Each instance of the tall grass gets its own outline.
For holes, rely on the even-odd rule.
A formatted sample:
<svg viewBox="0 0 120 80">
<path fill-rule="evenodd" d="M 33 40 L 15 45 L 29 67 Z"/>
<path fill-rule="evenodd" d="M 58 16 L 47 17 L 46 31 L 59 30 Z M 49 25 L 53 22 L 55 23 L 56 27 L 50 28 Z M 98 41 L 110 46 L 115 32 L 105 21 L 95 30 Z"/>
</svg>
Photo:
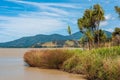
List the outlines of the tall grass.
<svg viewBox="0 0 120 80">
<path fill-rule="evenodd" d="M 117 47 L 116 45 L 116 47 L 104 48 L 95 49 L 91 51 L 91 53 L 96 54 L 98 54 L 102 57 L 106 57 L 115 58 L 120 55 L 120 46 Z"/>
<path fill-rule="evenodd" d="M 55 49 L 57 50 L 47 50 L 33 51 L 34 50 L 27 52 L 26 53 L 24 56 L 24 58 L 25 62 L 26 62 L 31 66 L 45 68 L 50 68 L 59 69 L 62 65 L 64 61 L 71 57 L 74 53 L 73 51 L 65 50 L 61 50 Z"/>
<path fill-rule="evenodd" d="M 63 68 L 62 66 L 63 70 L 64 70 L 68 72 L 78 73 L 81 74 L 85 74 L 87 79 L 90 80 L 120 80 L 120 47 L 113 47 L 109 48 L 106 48 L 96 49 L 89 51 L 83 51 L 83 52 L 78 54 L 71 58 L 67 60 L 63 63 Z"/>
<path fill-rule="evenodd" d="M 84 74 L 88 80 L 120 80 L 120 47 L 113 47 L 109 48 L 105 48 L 95 49 L 87 51 L 75 50 L 51 50 L 37 51 L 33 51 L 27 52 L 24 56 L 25 61 L 31 66 L 47 68 L 61 69 L 65 71 L 80 74 Z"/>
</svg>

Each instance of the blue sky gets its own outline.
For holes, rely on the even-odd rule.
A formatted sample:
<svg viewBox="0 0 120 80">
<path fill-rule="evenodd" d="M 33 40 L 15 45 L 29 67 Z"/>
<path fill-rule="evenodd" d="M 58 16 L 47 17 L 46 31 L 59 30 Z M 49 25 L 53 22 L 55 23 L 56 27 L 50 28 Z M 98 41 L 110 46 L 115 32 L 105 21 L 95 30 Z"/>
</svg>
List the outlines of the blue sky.
<svg viewBox="0 0 120 80">
<path fill-rule="evenodd" d="M 56 0 L 0 0 L 0 42 L 5 42 L 17 39 L 22 37 L 29 36 L 33 36 L 39 34 L 52 34 L 56 33 L 61 34 L 68 35 L 67 32 L 67 26 L 70 25 L 73 33 L 78 31 L 77 20 L 78 18 L 82 17 L 83 14 L 85 10 L 89 8 L 95 4 L 100 4 L 103 8 L 105 12 L 105 16 L 106 20 L 100 24 L 100 28 L 109 31 L 113 31 L 115 27 L 120 27 L 120 21 L 114 9 L 114 6 L 120 6 L 120 0 L 58 0 L 60 1 Z"/>
</svg>

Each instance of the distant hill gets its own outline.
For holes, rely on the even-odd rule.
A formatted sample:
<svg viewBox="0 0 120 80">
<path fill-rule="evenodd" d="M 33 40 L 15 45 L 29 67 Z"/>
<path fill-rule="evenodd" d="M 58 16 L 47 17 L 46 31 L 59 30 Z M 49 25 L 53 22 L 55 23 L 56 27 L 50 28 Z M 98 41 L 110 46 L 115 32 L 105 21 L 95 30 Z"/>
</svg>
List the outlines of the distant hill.
<svg viewBox="0 0 120 80">
<path fill-rule="evenodd" d="M 112 33 L 108 31 L 104 31 L 107 36 L 107 38 L 111 38 L 112 37 Z"/>
<path fill-rule="evenodd" d="M 26 37 L 21 38 L 13 41 L 2 43 L 0 43 L 0 47 L 7 48 L 23 48 L 32 47 L 32 46 L 37 44 L 40 43 L 38 44 L 43 43 L 56 41 L 60 42 L 61 41 L 65 42 L 67 40 L 74 40 L 72 39 L 77 40 L 78 40 L 84 35 L 80 32 L 77 32 L 71 35 L 72 36 L 67 36 L 56 34 L 48 35 L 44 35 L 42 34 L 34 36 Z M 105 32 L 109 38 L 110 36 L 111 38 L 111 32 L 105 31 Z"/>
</svg>

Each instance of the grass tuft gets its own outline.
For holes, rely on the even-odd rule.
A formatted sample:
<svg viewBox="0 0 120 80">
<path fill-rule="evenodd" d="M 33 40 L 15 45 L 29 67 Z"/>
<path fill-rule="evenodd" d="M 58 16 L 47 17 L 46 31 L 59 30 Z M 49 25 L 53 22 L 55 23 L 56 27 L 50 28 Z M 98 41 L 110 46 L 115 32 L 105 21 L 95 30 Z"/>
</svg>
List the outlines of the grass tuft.
<svg viewBox="0 0 120 80">
<path fill-rule="evenodd" d="M 64 61 L 71 57 L 74 53 L 71 51 L 65 50 L 61 50 L 55 49 L 57 50 L 47 50 L 33 51 L 34 50 L 25 53 L 24 57 L 24 61 L 26 62 L 31 66 L 44 68 L 48 68 L 59 69 L 62 65 Z"/>
</svg>

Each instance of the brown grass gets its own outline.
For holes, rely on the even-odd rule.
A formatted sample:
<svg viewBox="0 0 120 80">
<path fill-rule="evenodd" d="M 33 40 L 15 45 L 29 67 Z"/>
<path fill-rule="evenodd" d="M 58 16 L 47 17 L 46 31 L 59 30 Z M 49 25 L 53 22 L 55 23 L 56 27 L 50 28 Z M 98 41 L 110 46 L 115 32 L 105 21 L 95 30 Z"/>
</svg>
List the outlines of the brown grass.
<svg viewBox="0 0 120 80">
<path fill-rule="evenodd" d="M 24 57 L 24 61 L 28 63 L 30 66 L 37 67 L 46 68 L 50 68 L 59 69 L 62 65 L 64 61 L 65 61 L 73 55 L 72 52 L 71 52 L 67 50 L 61 50 L 55 49 L 57 50 L 39 50 L 38 51 L 36 50 L 37 51 L 33 50 L 30 51 L 25 53 Z"/>
</svg>

